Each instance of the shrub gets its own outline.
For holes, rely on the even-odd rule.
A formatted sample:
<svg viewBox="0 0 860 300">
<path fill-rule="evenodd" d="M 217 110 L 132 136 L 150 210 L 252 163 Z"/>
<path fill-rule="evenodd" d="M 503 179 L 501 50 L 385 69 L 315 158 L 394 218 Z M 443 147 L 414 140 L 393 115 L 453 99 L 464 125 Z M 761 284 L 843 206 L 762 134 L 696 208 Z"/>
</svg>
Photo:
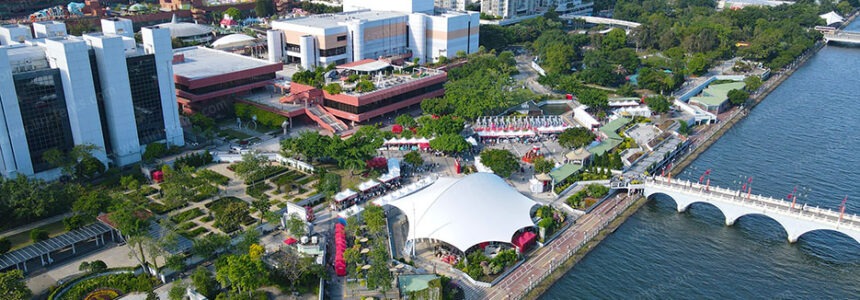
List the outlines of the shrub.
<svg viewBox="0 0 860 300">
<path fill-rule="evenodd" d="M 11 243 L 7 238 L 3 237 L 1 238 L 0 239 L 0 254 L 4 254 L 10 250 L 11 248 Z"/>
<path fill-rule="evenodd" d="M 34 243 L 46 240 L 49 238 L 49 233 L 43 229 L 37 228 L 30 231 L 30 237 L 31 239 Z"/>
<path fill-rule="evenodd" d="M 203 169 L 197 172 L 197 177 L 216 184 L 223 186 L 228 184 L 229 178 L 221 174 L 211 170 L 207 169 Z"/>
<path fill-rule="evenodd" d="M 244 119 L 248 120 L 255 116 L 257 117 L 257 123 L 264 126 L 272 128 L 280 128 L 281 124 L 287 119 L 280 115 L 267 111 L 258 108 L 247 104 L 240 103 L 236 103 L 234 106 L 236 116 Z"/>
<path fill-rule="evenodd" d="M 335 95 L 342 93 L 342 87 L 340 84 L 336 83 L 331 83 L 324 86 L 323 90 L 327 92 L 328 94 Z"/>
<path fill-rule="evenodd" d="M 203 151 L 198 153 L 191 153 L 176 159 L 174 164 L 175 168 L 180 168 L 183 166 L 188 166 L 196 168 L 206 165 L 213 162 L 213 158 L 211 154 L 207 151 Z"/>
<path fill-rule="evenodd" d="M 119 295 L 134 292 L 146 292 L 152 290 L 156 282 L 156 278 L 146 275 L 135 276 L 133 273 L 123 273 L 121 274 L 114 274 L 87 279 L 76 283 L 64 294 L 57 300 L 66 299 L 87 299 L 87 296 L 93 292 L 105 288 L 114 289 Z"/>
<path fill-rule="evenodd" d="M 272 186 L 264 182 L 260 183 L 258 183 L 254 185 L 250 186 L 247 187 L 246 192 L 249 196 L 256 198 L 259 198 L 263 196 L 265 192 L 272 189 Z"/>
<path fill-rule="evenodd" d="M 179 213 L 169 218 L 174 223 L 178 224 L 195 218 L 204 214 L 203 213 L 199 208 L 193 208 L 193 209 L 182 212 Z"/>
<path fill-rule="evenodd" d="M 163 143 L 152 143 L 147 145 L 144 153 L 142 156 L 142 160 L 148 161 L 159 158 L 165 156 L 168 152 L 167 146 Z"/>
</svg>

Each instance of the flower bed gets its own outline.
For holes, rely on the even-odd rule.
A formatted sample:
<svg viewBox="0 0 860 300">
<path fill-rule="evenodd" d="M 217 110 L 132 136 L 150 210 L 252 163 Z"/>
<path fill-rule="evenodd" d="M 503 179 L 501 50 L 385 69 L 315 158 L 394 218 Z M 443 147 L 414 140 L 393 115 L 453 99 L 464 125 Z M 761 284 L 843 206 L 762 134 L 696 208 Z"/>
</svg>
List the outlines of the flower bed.
<svg viewBox="0 0 860 300">
<path fill-rule="evenodd" d="M 194 208 L 189 210 L 181 212 L 175 215 L 170 217 L 170 220 L 174 223 L 178 224 L 186 221 L 191 220 L 204 214 L 199 208 Z"/>
<path fill-rule="evenodd" d="M 83 300 L 110 300 L 118 298 L 120 294 L 117 290 L 113 289 L 97 289 L 86 296 Z"/>
</svg>

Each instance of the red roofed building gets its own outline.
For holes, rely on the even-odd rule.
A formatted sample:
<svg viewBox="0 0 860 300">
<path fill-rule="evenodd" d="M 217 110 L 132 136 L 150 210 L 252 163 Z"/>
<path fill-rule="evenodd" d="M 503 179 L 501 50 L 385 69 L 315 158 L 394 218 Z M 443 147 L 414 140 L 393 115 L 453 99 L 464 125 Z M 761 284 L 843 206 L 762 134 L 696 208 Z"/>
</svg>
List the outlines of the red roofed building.
<svg viewBox="0 0 860 300">
<path fill-rule="evenodd" d="M 447 80 L 447 73 L 439 70 L 421 68 L 411 73 L 397 74 L 391 72 L 392 66 L 383 61 L 367 59 L 338 66 L 337 70 L 340 80 L 330 81 L 342 86 L 343 92 L 338 94 L 332 94 L 303 84 L 291 83 L 290 96 L 283 98 L 281 102 L 294 101 L 301 99 L 309 100 L 313 103 L 320 104 L 328 113 L 342 119 L 357 122 L 363 122 L 375 117 L 417 104 L 426 99 L 437 97 L 444 95 L 444 84 Z M 371 76 L 370 82 L 374 85 L 375 90 L 364 92 L 359 90 L 358 83 L 365 79 L 350 81 L 349 75 Z M 318 102 L 321 97 L 323 102 Z"/>
</svg>

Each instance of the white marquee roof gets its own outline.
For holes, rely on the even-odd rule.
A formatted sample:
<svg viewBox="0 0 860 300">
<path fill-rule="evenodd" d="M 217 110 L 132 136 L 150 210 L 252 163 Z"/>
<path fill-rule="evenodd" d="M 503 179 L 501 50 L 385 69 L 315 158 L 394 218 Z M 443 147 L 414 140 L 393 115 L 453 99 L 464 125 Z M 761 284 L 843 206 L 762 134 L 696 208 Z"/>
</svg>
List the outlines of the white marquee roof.
<svg viewBox="0 0 860 300">
<path fill-rule="evenodd" d="M 510 243 L 517 230 L 535 225 L 530 217 L 531 208 L 537 203 L 521 194 L 496 175 L 487 173 L 476 173 L 463 178 L 440 178 L 430 186 L 407 196 L 389 203 L 402 211 L 409 223 L 408 240 L 423 239 L 431 239 L 443 241 L 463 251 L 482 242 L 494 241 Z"/>
</svg>

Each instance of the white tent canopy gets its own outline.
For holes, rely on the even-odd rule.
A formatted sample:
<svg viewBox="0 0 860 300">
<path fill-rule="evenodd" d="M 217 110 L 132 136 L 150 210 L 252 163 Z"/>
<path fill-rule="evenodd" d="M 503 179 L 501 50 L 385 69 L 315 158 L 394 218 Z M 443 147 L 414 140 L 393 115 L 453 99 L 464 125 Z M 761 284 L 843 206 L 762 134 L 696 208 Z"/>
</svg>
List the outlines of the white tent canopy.
<svg viewBox="0 0 860 300">
<path fill-rule="evenodd" d="M 819 17 L 825 20 L 826 24 L 829 25 L 840 23 L 844 22 L 844 18 L 839 15 L 833 11 L 830 12 L 825 14 L 820 15 Z"/>
<path fill-rule="evenodd" d="M 371 189 L 379 185 L 380 183 L 381 182 L 371 179 L 370 180 L 363 182 L 358 185 L 359 190 L 363 192 Z"/>
<path fill-rule="evenodd" d="M 463 178 L 440 178 L 431 185 L 415 193 L 389 203 L 402 211 L 409 223 L 408 240 L 429 239 L 443 241 L 463 251 L 480 243 L 492 241 L 510 243 L 515 232 L 521 229 L 535 225 L 530 217 L 531 208 L 537 203 L 521 194 L 496 175 L 485 173 L 476 173 Z"/>
<path fill-rule="evenodd" d="M 356 192 L 350 189 L 346 189 L 338 193 L 334 196 L 335 201 L 339 202 L 350 199 L 351 198 L 356 196 L 357 194 Z"/>
</svg>

